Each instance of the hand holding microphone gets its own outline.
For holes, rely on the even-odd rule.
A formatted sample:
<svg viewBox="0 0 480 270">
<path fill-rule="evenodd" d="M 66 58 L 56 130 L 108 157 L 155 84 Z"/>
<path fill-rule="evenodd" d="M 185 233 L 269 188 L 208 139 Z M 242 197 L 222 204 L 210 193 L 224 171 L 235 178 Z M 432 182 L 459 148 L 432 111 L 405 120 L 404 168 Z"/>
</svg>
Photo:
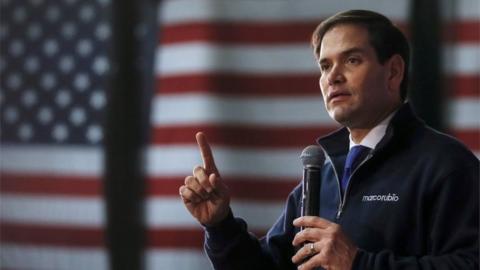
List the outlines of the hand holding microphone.
<svg viewBox="0 0 480 270">
<path fill-rule="evenodd" d="M 300 266 L 302 270 L 308 270 L 320 267 L 328 269 L 350 270 L 354 259 L 358 249 L 343 232 L 340 226 L 323 218 L 319 217 L 320 196 L 321 182 L 321 172 L 325 159 L 323 151 L 319 146 L 311 145 L 304 149 L 301 155 L 303 166 L 302 199 L 301 212 L 302 216 L 293 221 L 293 225 L 301 228 L 300 232 L 296 234 L 292 243 L 293 245 L 300 248 L 292 258 L 292 262 Z"/>
</svg>

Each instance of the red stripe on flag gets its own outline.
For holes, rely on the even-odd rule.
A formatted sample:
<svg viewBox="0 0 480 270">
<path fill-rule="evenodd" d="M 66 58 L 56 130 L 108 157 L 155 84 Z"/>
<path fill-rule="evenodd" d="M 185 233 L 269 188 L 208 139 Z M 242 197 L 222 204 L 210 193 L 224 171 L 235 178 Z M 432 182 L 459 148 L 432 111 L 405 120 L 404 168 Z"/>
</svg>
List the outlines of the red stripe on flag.
<svg viewBox="0 0 480 270">
<path fill-rule="evenodd" d="M 98 228 L 93 228 L 77 227 L 70 225 L 69 226 L 51 225 L 23 224 L 1 222 L 0 225 L 0 241 L 3 243 L 9 242 L 21 244 L 49 245 L 75 247 L 104 247 L 104 234 L 102 230 Z"/>
<path fill-rule="evenodd" d="M 69 184 L 55 185 L 60 180 L 50 180 L 47 175 L 45 180 L 34 176 L 24 175 L 2 175 L 1 188 L 2 193 L 30 194 L 35 195 L 44 195 L 89 196 L 96 197 L 101 195 L 98 181 L 79 181 L 77 182 L 68 180 L 65 182 L 70 182 L 71 186 L 67 188 L 64 186 Z M 276 200 L 284 200 L 297 183 L 299 179 L 278 179 L 254 178 L 242 177 L 241 179 L 233 178 L 226 179 L 228 184 L 232 190 L 232 194 L 233 198 L 263 200 L 267 201 Z M 183 184 L 185 176 L 169 177 L 153 177 L 148 179 L 148 196 L 178 196 L 178 189 Z M 267 189 L 272 192 L 264 194 L 263 191 Z"/>
<path fill-rule="evenodd" d="M 480 97 L 480 75 L 465 75 L 457 74 L 459 75 L 452 76 L 446 79 L 449 85 L 449 89 L 453 92 L 449 94 L 452 96 L 459 97 L 469 97 L 476 98 Z"/>
<path fill-rule="evenodd" d="M 1 173 L 0 190 L 1 193 L 14 193 L 33 194 L 56 195 L 62 195 L 88 197 L 96 197 L 100 196 L 102 192 L 102 188 L 100 179 L 88 177 L 49 175 L 35 175 L 16 173 Z"/>
<path fill-rule="evenodd" d="M 476 43 L 480 42 L 480 21 L 476 20 L 471 20 L 469 21 L 458 21 L 454 22 L 447 27 L 445 31 L 446 39 L 450 39 L 451 41 L 465 43 Z"/>
<path fill-rule="evenodd" d="M 480 130 L 478 129 L 461 129 L 457 130 L 454 130 L 450 132 L 450 133 L 464 143 L 467 147 L 473 151 L 480 151 Z"/>
<path fill-rule="evenodd" d="M 155 248 L 192 248 L 203 249 L 204 239 L 204 232 L 199 223 L 198 229 L 193 228 L 189 229 L 169 228 L 154 229 L 150 229 L 147 233 L 147 246 Z M 258 236 L 262 236 L 266 234 L 266 231 L 253 231 L 254 234 Z"/>
<path fill-rule="evenodd" d="M 298 43 L 309 43 L 313 32 L 321 20 L 316 21 L 294 22 L 193 22 L 167 25 L 161 28 L 159 36 L 160 38 L 159 44 L 166 45 L 176 43 L 202 41 L 207 41 L 211 43 L 232 44 L 255 44 Z M 480 42 L 480 22 L 476 20 L 470 20 L 468 21 L 456 21 L 446 25 L 443 31 L 444 39 L 459 42 Z M 407 37 L 411 34 L 407 24 L 403 22 L 396 22 L 396 24 Z"/>
<path fill-rule="evenodd" d="M 266 22 L 192 22 L 165 26 L 159 30 L 160 44 L 164 45 L 168 44 L 181 42 L 204 41 L 215 43 L 237 44 L 252 43 L 262 44 L 296 42 L 309 42 L 312 33 L 318 23 L 316 22 L 274 22 L 270 23 Z"/>
<path fill-rule="evenodd" d="M 150 229 L 147 233 L 147 246 L 161 248 L 196 248 L 200 249 L 203 247 L 204 235 L 203 231 L 199 223 L 198 229 L 186 229 L 172 228 Z"/>
<path fill-rule="evenodd" d="M 260 147 L 265 148 L 276 147 L 304 147 L 311 144 L 314 144 L 316 139 L 331 132 L 338 127 L 332 126 L 302 127 L 273 127 L 251 126 L 223 126 L 204 125 L 200 126 L 169 126 L 155 127 L 153 133 L 152 139 L 154 144 L 195 144 L 195 135 L 198 131 L 202 131 L 207 135 L 210 142 L 221 145 L 244 147 Z"/>
<path fill-rule="evenodd" d="M 264 75 L 244 74 L 222 74 L 216 73 L 214 74 L 194 74 L 171 76 L 161 76 L 157 78 L 157 94 L 171 94 L 194 93 L 212 93 L 222 95 L 237 95 L 272 96 L 293 96 L 321 94 L 318 84 L 318 74 L 293 75 L 289 74 Z"/>
<path fill-rule="evenodd" d="M 293 22 L 191 22 L 166 25 L 160 29 L 159 38 L 159 45 L 166 45 L 187 42 L 194 42 L 203 41 L 211 43 L 232 44 L 236 45 L 247 44 L 275 44 L 298 43 L 310 43 L 312 33 L 321 21 L 320 19 L 315 21 Z M 397 24 L 402 31 L 408 34 L 407 28 L 405 23 L 402 22 Z"/>
<path fill-rule="evenodd" d="M 238 199 L 252 199 L 258 201 L 285 201 L 292 190 L 299 183 L 300 179 L 272 179 L 247 177 L 235 178 L 228 177 L 224 179 L 230 190 L 233 198 Z M 147 192 L 148 196 L 166 196 L 179 197 L 179 187 L 184 184 L 184 177 L 152 177 L 148 179 Z"/>
</svg>

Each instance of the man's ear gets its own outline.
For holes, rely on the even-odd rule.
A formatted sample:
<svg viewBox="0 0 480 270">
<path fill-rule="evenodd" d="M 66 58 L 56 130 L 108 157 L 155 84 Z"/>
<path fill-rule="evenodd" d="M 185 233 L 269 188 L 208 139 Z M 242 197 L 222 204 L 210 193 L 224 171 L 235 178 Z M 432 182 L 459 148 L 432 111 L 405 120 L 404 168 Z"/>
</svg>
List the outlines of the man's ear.
<svg viewBox="0 0 480 270">
<path fill-rule="evenodd" d="M 388 73 L 387 82 L 389 91 L 398 91 L 400 94 L 400 86 L 402 81 L 404 77 L 405 67 L 405 63 L 403 59 L 400 55 L 396 54 L 395 53 L 387 62 Z"/>
</svg>

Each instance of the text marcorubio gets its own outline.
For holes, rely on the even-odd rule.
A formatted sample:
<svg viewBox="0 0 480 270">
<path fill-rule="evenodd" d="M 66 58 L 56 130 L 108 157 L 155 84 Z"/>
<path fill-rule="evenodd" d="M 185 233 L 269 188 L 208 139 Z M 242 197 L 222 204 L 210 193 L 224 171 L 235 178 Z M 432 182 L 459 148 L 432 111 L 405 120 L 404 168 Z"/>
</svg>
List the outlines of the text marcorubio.
<svg viewBox="0 0 480 270">
<path fill-rule="evenodd" d="M 388 195 L 367 195 L 363 196 L 362 202 L 378 201 L 389 202 L 395 202 L 399 201 L 400 197 L 395 194 L 396 193 L 392 194 L 389 193 Z"/>
</svg>

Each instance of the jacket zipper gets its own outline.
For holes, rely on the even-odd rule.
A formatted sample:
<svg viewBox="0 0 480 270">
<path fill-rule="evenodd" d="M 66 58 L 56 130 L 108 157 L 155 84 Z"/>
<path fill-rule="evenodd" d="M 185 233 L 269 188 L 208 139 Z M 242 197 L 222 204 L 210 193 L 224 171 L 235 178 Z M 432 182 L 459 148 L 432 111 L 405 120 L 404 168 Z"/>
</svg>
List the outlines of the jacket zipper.
<svg viewBox="0 0 480 270">
<path fill-rule="evenodd" d="M 335 170 L 335 168 L 332 163 L 333 168 L 337 178 L 338 187 L 339 187 L 340 198 L 341 198 L 339 207 L 337 212 L 336 219 L 338 220 L 340 217 L 343 211 L 343 209 L 345 205 L 347 196 L 349 189 L 351 179 L 357 170 L 374 155 L 371 153 L 369 153 L 365 159 L 357 166 L 350 176 L 348 180 L 344 195 L 343 194 L 343 198 L 342 198 L 340 189 L 341 191 L 340 181 L 338 177 L 338 175 Z"/>
</svg>

